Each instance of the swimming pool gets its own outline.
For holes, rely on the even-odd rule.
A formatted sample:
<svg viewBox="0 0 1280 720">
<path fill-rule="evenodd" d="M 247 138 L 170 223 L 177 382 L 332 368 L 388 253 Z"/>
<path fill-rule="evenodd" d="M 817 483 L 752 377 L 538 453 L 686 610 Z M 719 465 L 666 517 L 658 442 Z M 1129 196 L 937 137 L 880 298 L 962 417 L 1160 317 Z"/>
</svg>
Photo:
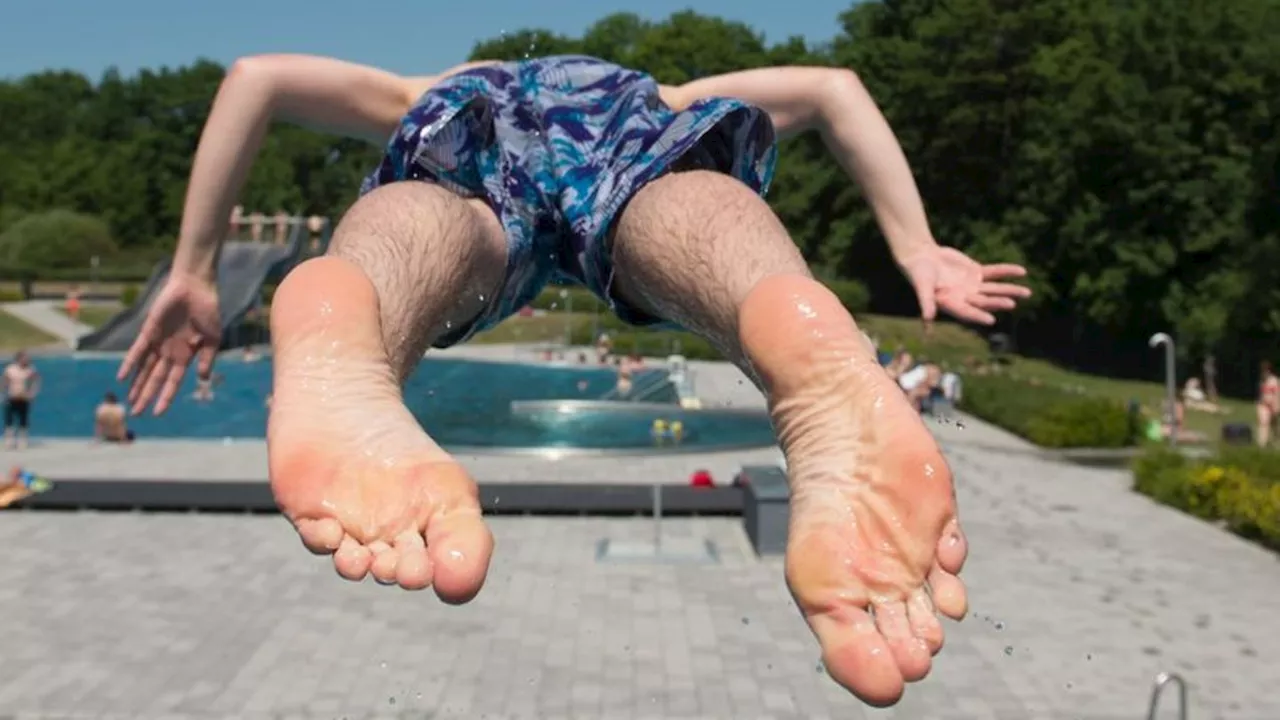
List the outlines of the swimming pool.
<svg viewBox="0 0 1280 720">
<path fill-rule="evenodd" d="M 672 403 L 594 403 L 615 387 L 616 374 L 610 368 L 542 365 L 435 358 L 424 359 L 405 386 L 406 404 L 421 423 L 443 447 L 485 450 L 546 449 L 688 451 L 770 446 L 775 443 L 771 426 L 764 414 L 738 411 L 686 411 Z M 196 385 L 190 372 L 174 405 L 161 419 L 145 415 L 130 421 L 139 438 L 264 438 L 272 370 L 270 358 L 248 362 L 238 358 L 222 358 L 215 368 L 222 379 L 212 400 L 200 403 L 191 397 Z M 43 378 L 43 388 L 32 409 L 31 432 L 35 438 L 90 438 L 93 432 L 92 412 L 107 389 L 123 396 L 126 389 L 113 379 L 120 360 L 115 355 L 37 357 L 34 361 Z M 574 406 L 574 412 L 546 411 L 528 403 L 538 401 L 594 401 Z M 678 439 L 653 432 L 655 419 L 666 425 L 679 421 L 684 431 Z M 664 370 L 645 370 L 636 376 L 635 386 L 648 385 Z"/>
</svg>

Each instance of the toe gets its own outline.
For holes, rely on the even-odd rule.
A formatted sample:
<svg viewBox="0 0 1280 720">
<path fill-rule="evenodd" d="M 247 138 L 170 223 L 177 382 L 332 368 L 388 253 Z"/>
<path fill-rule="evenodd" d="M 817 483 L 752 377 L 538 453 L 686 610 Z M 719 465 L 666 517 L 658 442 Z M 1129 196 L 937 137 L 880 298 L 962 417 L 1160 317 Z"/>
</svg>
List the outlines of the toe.
<svg viewBox="0 0 1280 720">
<path fill-rule="evenodd" d="M 345 535 L 334 555 L 334 566 L 339 575 L 348 580 L 357 581 L 361 580 L 368 574 L 372 560 L 372 555 L 370 551 L 349 535 Z"/>
<path fill-rule="evenodd" d="M 967 594 L 963 582 L 953 574 L 945 570 L 939 564 L 935 566 L 928 578 L 933 603 L 937 610 L 947 617 L 957 621 L 963 619 L 967 611 Z"/>
<path fill-rule="evenodd" d="M 954 575 L 960 574 L 967 556 L 967 540 L 957 521 L 953 519 L 946 526 L 939 540 L 936 552 L 936 558 L 943 569 Z"/>
<path fill-rule="evenodd" d="M 927 591 L 922 588 L 912 593 L 907 602 L 907 610 L 908 622 L 914 637 L 924 641 L 932 654 L 936 654 L 942 648 L 944 640 L 944 633 L 934 608 L 933 603 Z"/>
<path fill-rule="evenodd" d="M 296 521 L 295 526 L 304 545 L 312 552 L 316 554 L 331 554 L 338 550 L 344 536 L 343 528 L 337 520 L 326 518 L 322 519 L 301 519 Z"/>
<path fill-rule="evenodd" d="M 904 679 L 908 682 L 918 681 L 927 675 L 931 665 L 931 653 L 926 643 L 915 636 L 910 625 L 906 604 L 900 600 L 876 603 L 874 610 L 876 624 L 888 645 Z"/>
<path fill-rule="evenodd" d="M 901 698 L 904 688 L 904 679 L 892 652 L 870 616 L 862 609 L 847 609 L 842 612 L 809 616 L 809 622 L 822 647 L 824 664 L 829 676 L 864 702 L 875 707 L 887 707 L 894 704 Z"/>
<path fill-rule="evenodd" d="M 467 603 L 479 592 L 486 576 L 494 544 L 493 536 L 483 521 L 478 509 L 457 511 L 435 519 L 429 526 L 427 536 L 427 551 L 432 569 L 434 586 L 437 594 L 443 601 L 453 604 Z"/>
<path fill-rule="evenodd" d="M 409 590 L 421 590 L 431 585 L 432 577 L 432 568 L 423 537 L 416 532 L 406 532 L 396 539 L 395 549 L 399 556 L 396 572 L 396 580 L 402 588 Z"/>
<path fill-rule="evenodd" d="M 381 540 L 368 543 L 368 549 L 372 556 L 370 571 L 376 581 L 382 584 L 394 584 L 396 579 L 398 560 L 398 552 L 389 544 Z"/>
</svg>

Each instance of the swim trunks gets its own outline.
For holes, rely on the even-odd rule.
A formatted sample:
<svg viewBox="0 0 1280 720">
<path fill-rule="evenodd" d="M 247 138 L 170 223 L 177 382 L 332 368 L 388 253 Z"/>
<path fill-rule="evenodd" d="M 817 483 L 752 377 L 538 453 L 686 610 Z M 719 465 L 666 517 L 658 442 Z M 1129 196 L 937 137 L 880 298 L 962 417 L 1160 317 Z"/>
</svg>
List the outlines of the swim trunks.
<svg viewBox="0 0 1280 720">
<path fill-rule="evenodd" d="M 508 256 L 504 288 L 475 320 L 436 341 L 437 348 L 459 343 L 522 309 L 553 279 L 581 283 L 604 300 L 621 319 L 633 325 L 668 324 L 627 305 L 611 292 L 613 270 L 607 235 L 623 206 L 640 188 L 670 170 L 709 169 L 733 176 L 763 196 L 768 190 L 777 157 L 772 123 L 764 111 L 726 97 L 701 100 L 677 113 L 661 102 L 658 84 L 651 76 L 586 56 L 556 56 L 476 68 L 451 76 L 427 91 L 401 121 L 378 168 L 364 180 L 361 195 L 388 183 L 409 180 L 431 181 L 460 195 L 485 199 L 499 217 L 507 238 Z"/>
</svg>

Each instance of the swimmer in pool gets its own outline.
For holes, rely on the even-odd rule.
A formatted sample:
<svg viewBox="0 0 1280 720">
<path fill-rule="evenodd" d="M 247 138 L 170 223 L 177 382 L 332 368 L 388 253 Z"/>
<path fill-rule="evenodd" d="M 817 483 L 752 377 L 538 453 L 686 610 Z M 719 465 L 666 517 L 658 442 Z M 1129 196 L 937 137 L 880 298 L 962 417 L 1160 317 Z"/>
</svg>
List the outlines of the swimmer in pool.
<svg viewBox="0 0 1280 720">
<path fill-rule="evenodd" d="M 237 61 L 220 86 L 195 156 L 173 269 L 120 369 L 121 379 L 132 375 L 129 404 L 162 412 L 172 403 L 188 363 L 208 378 L 221 337 L 214 269 L 229 214 L 271 121 L 290 121 L 383 145 L 386 152 L 336 229 L 328 255 L 302 263 L 280 284 L 270 311 L 275 397 L 268 427 L 269 475 L 276 500 L 310 551 L 330 555 L 340 576 L 434 590 L 446 603 L 468 602 L 481 590 L 495 542 L 481 517 L 476 485 L 460 465 L 428 437 L 402 402 L 400 386 L 428 348 L 454 345 L 516 313 L 557 275 L 583 283 L 631 325 L 675 324 L 697 332 L 739 365 L 767 393 L 794 493 L 785 579 L 819 643 L 829 675 L 869 704 L 892 705 L 908 682 L 924 678 L 944 639 L 937 613 L 959 619 L 967 608 L 960 572 L 967 546 L 958 524 L 950 471 L 937 445 L 835 295 L 818 281 L 763 197 L 773 175 L 777 138 L 813 130 L 861 185 L 899 265 L 914 285 L 926 322 L 940 309 L 964 320 L 987 324 L 1030 292 L 1009 280 L 1026 274 L 1018 265 L 984 265 L 934 240 L 906 160 L 889 126 L 854 72 L 824 67 L 757 68 L 665 87 L 643 72 L 578 55 L 468 64 L 431 76 L 407 77 L 330 58 L 269 54 Z"/>
</svg>

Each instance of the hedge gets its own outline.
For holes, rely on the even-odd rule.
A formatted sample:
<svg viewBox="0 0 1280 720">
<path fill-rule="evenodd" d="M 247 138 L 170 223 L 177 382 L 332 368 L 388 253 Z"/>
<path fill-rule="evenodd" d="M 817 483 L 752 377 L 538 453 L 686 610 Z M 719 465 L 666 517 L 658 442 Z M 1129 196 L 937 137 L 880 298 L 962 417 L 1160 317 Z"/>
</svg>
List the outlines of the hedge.
<svg viewBox="0 0 1280 720">
<path fill-rule="evenodd" d="M 1220 522 L 1232 532 L 1272 548 L 1280 549 L 1280 454 L 1263 449 L 1223 447 L 1216 456 L 1205 459 L 1192 459 L 1166 447 L 1154 446 L 1135 460 L 1133 467 L 1133 489 L 1162 503 L 1203 519 Z"/>
<path fill-rule="evenodd" d="M 981 419 L 1003 428 L 1040 446 L 1050 448 L 1114 448 L 1134 445 L 1139 440 L 1141 423 L 1123 404 L 1110 399 L 1075 393 L 1061 388 L 1034 384 L 997 375 L 967 375 L 963 379 L 962 409 Z"/>
</svg>

